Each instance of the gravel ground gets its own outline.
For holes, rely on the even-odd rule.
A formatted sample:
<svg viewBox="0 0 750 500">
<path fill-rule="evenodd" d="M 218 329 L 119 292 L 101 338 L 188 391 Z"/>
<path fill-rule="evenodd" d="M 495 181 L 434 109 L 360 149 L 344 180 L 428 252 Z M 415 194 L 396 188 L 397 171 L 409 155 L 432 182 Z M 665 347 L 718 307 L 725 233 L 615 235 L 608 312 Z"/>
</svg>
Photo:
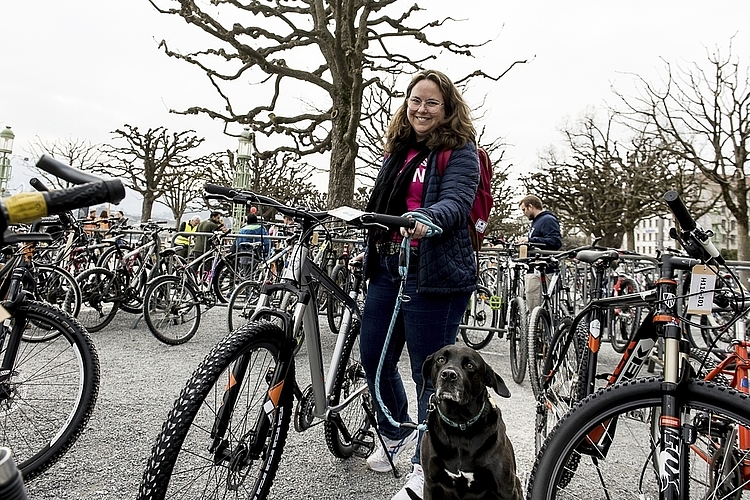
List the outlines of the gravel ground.
<svg viewBox="0 0 750 500">
<path fill-rule="evenodd" d="M 93 334 L 101 363 L 101 385 L 96 408 L 86 430 L 71 450 L 55 465 L 40 477 L 27 484 L 30 499 L 134 499 L 152 444 L 174 400 L 192 372 L 210 349 L 225 333 L 225 308 L 217 307 L 203 314 L 201 328 L 192 340 L 180 346 L 166 346 L 151 335 L 144 321 L 120 311 L 112 324 L 103 331 Z M 327 449 L 322 426 L 315 426 L 302 434 L 291 429 L 270 499 L 389 499 L 401 487 L 410 468 L 405 453 L 398 468 L 403 477 L 397 479 L 391 474 L 378 474 L 366 469 L 363 459 L 355 457 L 345 461 L 334 458 Z M 507 341 L 495 339 L 481 352 L 488 362 L 504 379 L 512 394 L 511 399 L 495 398 L 503 412 L 508 434 L 515 449 L 519 476 L 525 485 L 533 462 L 534 402 L 529 383 L 514 384 L 510 372 Z M 298 356 L 298 377 L 303 388 L 309 379 L 306 356 L 303 349 Z M 331 352 L 334 336 L 324 331 L 324 351 Z"/>
</svg>

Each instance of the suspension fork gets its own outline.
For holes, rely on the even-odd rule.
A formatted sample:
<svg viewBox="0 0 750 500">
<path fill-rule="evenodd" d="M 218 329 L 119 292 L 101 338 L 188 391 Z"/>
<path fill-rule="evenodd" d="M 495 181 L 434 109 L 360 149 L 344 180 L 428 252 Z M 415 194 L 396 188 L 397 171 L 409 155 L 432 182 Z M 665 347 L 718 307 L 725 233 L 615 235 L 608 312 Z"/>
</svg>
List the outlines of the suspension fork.
<svg viewBox="0 0 750 500">
<path fill-rule="evenodd" d="M 294 379 L 288 377 L 294 362 L 294 344 L 287 340 L 283 344 L 275 365 L 269 367 L 265 374 L 265 380 L 268 386 L 263 406 L 252 429 L 236 439 L 249 437 L 251 441 L 241 443 L 247 448 L 250 459 L 256 459 L 261 456 L 265 445 L 265 439 L 272 424 L 276 417 L 277 409 L 284 390 L 291 390 L 284 387 L 285 383 L 294 383 Z M 217 412 L 213 427 L 210 435 L 213 440 L 208 452 L 214 453 L 216 463 L 229 458 L 232 451 L 221 445 L 226 442 L 226 431 L 231 432 L 230 425 L 231 418 L 242 389 L 249 364 L 251 360 L 251 355 L 243 354 L 237 360 L 226 384 L 221 404 Z"/>
</svg>

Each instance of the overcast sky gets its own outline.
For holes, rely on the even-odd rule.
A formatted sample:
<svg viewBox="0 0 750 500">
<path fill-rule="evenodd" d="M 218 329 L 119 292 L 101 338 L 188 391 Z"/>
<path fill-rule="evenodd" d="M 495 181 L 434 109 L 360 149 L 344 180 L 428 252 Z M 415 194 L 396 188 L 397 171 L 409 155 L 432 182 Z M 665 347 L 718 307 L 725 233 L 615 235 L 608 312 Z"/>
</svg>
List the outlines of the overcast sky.
<svg viewBox="0 0 750 500">
<path fill-rule="evenodd" d="M 658 81 L 663 59 L 675 63 L 705 62 L 707 50 L 726 49 L 734 34 L 734 54 L 743 57 L 744 68 L 750 67 L 750 26 L 750 2 L 743 0 L 663 0 L 599 1 L 416 0 L 421 6 L 465 21 L 453 25 L 457 39 L 467 40 L 467 34 L 494 40 L 470 66 L 480 65 L 488 72 L 499 73 L 515 60 L 528 59 L 529 63 L 517 66 L 498 82 L 486 82 L 471 95 L 478 99 L 486 93 L 488 100 L 486 120 L 492 136 L 503 136 L 508 144 L 507 157 L 521 173 L 536 166 L 538 153 L 560 138 L 559 128 L 566 118 L 574 119 L 588 107 L 601 107 L 605 101 L 615 103 L 611 85 L 628 92 L 635 73 L 651 81 Z M 0 127 L 11 126 L 16 136 L 14 154 L 24 156 L 34 138 L 52 142 L 57 139 L 88 140 L 95 144 L 111 141 L 111 131 L 126 123 L 144 128 L 164 126 L 173 131 L 192 129 L 209 142 L 212 151 L 236 148 L 236 139 L 222 135 L 222 124 L 205 118 L 170 115 L 167 110 L 199 104 L 201 95 L 211 92 L 203 75 L 187 65 L 168 58 L 156 48 L 162 38 L 175 44 L 193 29 L 175 17 L 160 15 L 144 0 L 2 0 L 0 12 Z M 16 158 L 10 188 L 15 190 L 22 182 L 23 164 Z M 455 64 L 439 58 L 433 66 L 457 78 Z M 407 6 L 414 0 L 401 0 Z"/>
</svg>

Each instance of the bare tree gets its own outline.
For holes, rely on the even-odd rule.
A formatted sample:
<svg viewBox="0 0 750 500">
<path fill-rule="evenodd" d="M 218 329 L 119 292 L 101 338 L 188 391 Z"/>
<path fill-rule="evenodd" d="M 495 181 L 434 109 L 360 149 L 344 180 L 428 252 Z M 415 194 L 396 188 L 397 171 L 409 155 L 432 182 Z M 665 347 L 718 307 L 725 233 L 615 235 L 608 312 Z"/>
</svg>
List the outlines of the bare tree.
<svg viewBox="0 0 750 500">
<path fill-rule="evenodd" d="M 747 179 L 749 166 L 748 145 L 750 137 L 750 81 L 747 68 L 741 69 L 739 61 L 732 58 L 731 42 L 728 56 L 723 58 L 718 49 L 707 56 L 708 63 L 705 69 L 694 62 L 686 69 L 666 63 L 666 76 L 661 85 L 649 83 L 637 76 L 641 89 L 640 96 L 629 98 L 618 93 L 629 109 L 629 116 L 635 128 L 647 129 L 666 146 L 670 152 L 702 172 L 706 178 L 720 187 L 723 201 L 737 221 L 739 260 L 750 260 L 750 221 L 748 211 L 748 195 L 750 188 Z"/>
<path fill-rule="evenodd" d="M 111 158 L 109 164 L 97 166 L 97 170 L 122 177 L 126 186 L 143 196 L 141 220 L 146 221 L 151 217 L 153 206 L 156 201 L 170 192 L 174 199 L 173 211 L 182 204 L 179 196 L 174 196 L 174 191 L 181 189 L 181 185 L 192 185 L 192 177 L 201 170 L 208 171 L 207 166 L 214 156 L 204 156 L 192 159 L 187 154 L 199 146 L 205 139 L 197 137 L 193 130 L 170 133 L 164 127 L 150 128 L 143 133 L 136 127 L 127 124 L 113 132 L 115 141 L 125 141 L 125 146 L 105 145 L 102 150 Z"/>
<path fill-rule="evenodd" d="M 38 136 L 30 144 L 27 152 L 33 157 L 40 157 L 46 154 L 66 164 L 85 171 L 92 171 L 102 156 L 101 145 L 93 145 L 90 141 L 70 138 L 66 140 L 42 141 Z M 35 172 L 49 188 L 53 189 L 69 187 L 70 183 L 33 166 Z"/>
<path fill-rule="evenodd" d="M 564 228 L 578 228 L 585 234 L 602 237 L 601 245 L 620 248 L 627 233 L 628 250 L 634 250 L 634 229 L 640 221 L 665 212 L 662 196 L 669 188 L 677 188 L 686 193 L 686 201 L 692 207 L 704 214 L 708 208 L 701 198 L 700 182 L 691 169 L 685 168 L 685 162 L 671 153 L 660 141 L 643 133 L 634 135 L 622 141 L 617 140 L 613 131 L 615 113 L 610 111 L 604 126 L 598 124 L 594 113 L 589 111 L 575 124 L 563 130 L 570 156 L 560 155 L 553 149 L 549 149 L 541 159 L 544 166 L 538 171 L 522 178 L 522 183 L 529 193 L 537 194 L 559 217 Z"/>
<path fill-rule="evenodd" d="M 243 124 L 255 131 L 256 146 L 262 159 L 286 152 L 307 155 L 330 152 L 328 191 L 329 207 L 351 203 L 355 186 L 355 161 L 358 155 L 357 139 L 366 88 L 380 86 L 385 78 L 395 79 L 400 75 L 414 72 L 437 55 L 471 56 L 471 50 L 486 43 L 465 44 L 433 39 L 434 32 L 453 19 L 421 21 L 423 9 L 414 4 L 400 8 L 398 0 L 339 1 L 327 0 L 303 1 L 219 0 L 198 4 L 192 0 L 148 0 L 160 13 L 177 16 L 214 38 L 215 46 L 191 52 L 170 49 L 164 40 L 161 45 L 166 54 L 194 65 L 206 73 L 221 102 L 217 107 L 193 106 L 180 113 L 203 114 L 231 123 Z M 475 71 L 469 77 L 491 77 L 481 71 Z M 259 148 L 258 137 L 272 137 Z M 305 102 L 291 96 L 304 96 Z"/>
</svg>

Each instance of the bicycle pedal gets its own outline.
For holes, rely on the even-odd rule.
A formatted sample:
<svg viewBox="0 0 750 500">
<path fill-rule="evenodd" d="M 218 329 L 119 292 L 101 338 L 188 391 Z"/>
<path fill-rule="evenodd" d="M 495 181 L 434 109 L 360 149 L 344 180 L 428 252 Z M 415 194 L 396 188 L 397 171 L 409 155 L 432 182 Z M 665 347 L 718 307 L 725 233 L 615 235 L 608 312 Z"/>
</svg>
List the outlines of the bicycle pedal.
<svg viewBox="0 0 750 500">
<path fill-rule="evenodd" d="M 372 431 L 359 432 L 354 440 L 356 445 L 353 451 L 354 455 L 361 458 L 367 458 L 372 454 L 375 448 L 375 437 Z"/>
</svg>

